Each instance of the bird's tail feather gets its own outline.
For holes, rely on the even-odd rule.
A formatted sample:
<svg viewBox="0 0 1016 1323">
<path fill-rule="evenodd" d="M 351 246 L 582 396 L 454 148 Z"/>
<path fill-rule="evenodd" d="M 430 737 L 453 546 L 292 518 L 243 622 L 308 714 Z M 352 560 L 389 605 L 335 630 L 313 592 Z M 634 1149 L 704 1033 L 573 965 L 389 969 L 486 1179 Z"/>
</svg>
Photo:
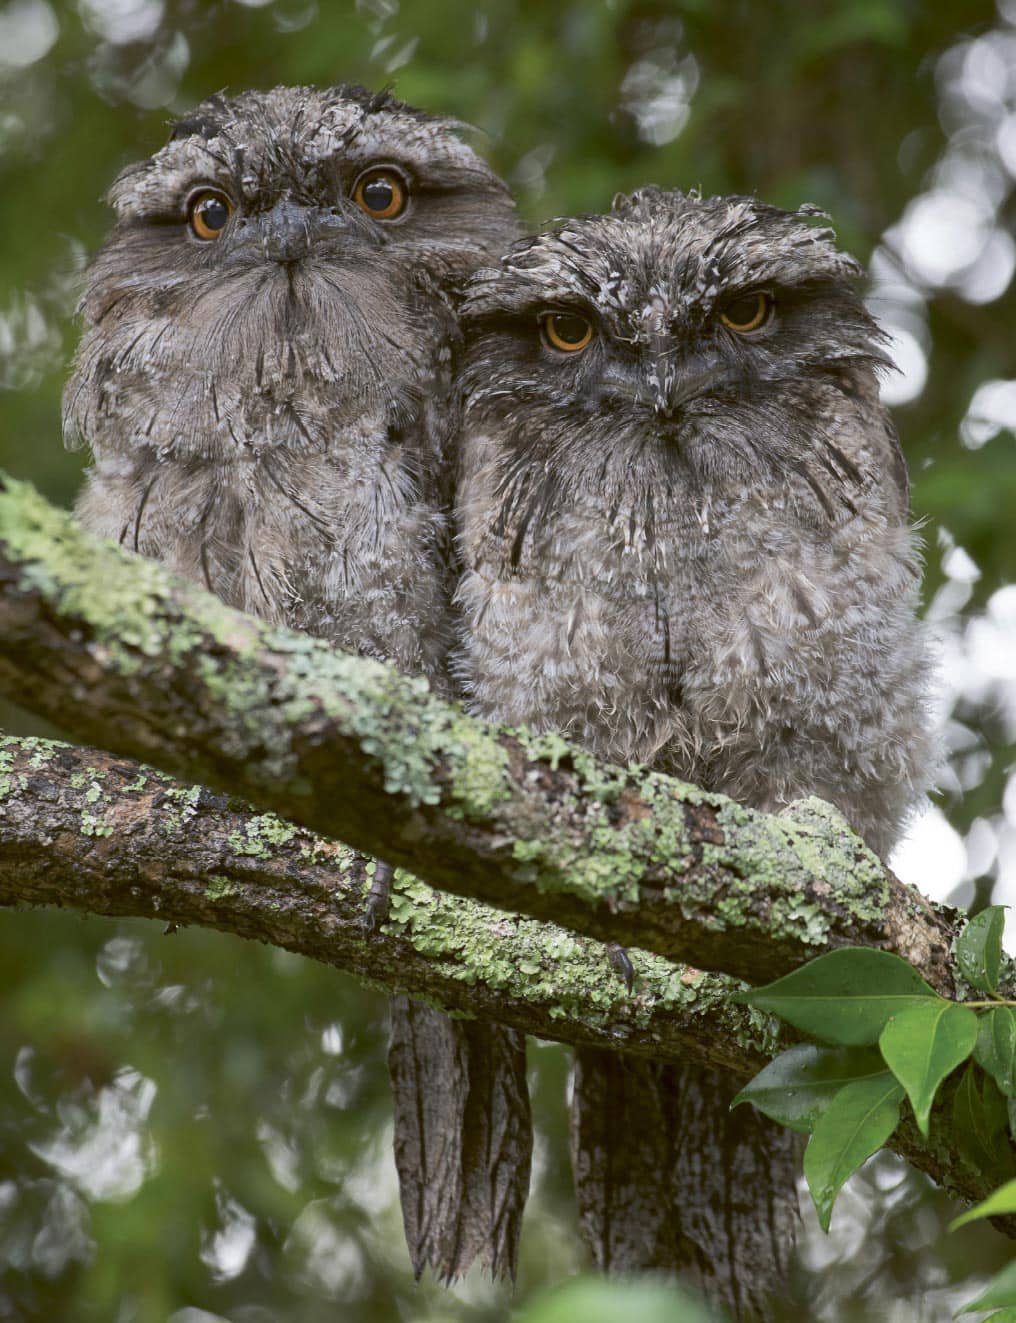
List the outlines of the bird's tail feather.
<svg viewBox="0 0 1016 1323">
<path fill-rule="evenodd" d="M 517 1030 L 493 1023 L 456 1019 L 405 996 L 392 997 L 389 1069 L 394 1101 L 394 1147 L 406 1237 L 416 1277 L 428 1266 L 445 1281 L 463 1274 L 476 1259 L 495 1276 L 515 1277 L 523 1211 L 529 1187 L 532 1147 L 532 1126 L 525 1065 L 525 1036 Z"/>
<path fill-rule="evenodd" d="M 682 1063 L 662 1063 L 616 1053 L 581 1048 L 577 1053 L 572 1114 L 572 1161 L 582 1232 L 601 1271 L 624 1273 L 651 1271 L 674 1272 L 692 1280 L 713 1304 L 726 1308 L 739 1323 L 769 1319 L 771 1296 L 786 1274 L 798 1216 L 796 1181 L 799 1164 L 799 1138 L 746 1106 L 728 1110 L 738 1087 L 722 1072 Z"/>
</svg>

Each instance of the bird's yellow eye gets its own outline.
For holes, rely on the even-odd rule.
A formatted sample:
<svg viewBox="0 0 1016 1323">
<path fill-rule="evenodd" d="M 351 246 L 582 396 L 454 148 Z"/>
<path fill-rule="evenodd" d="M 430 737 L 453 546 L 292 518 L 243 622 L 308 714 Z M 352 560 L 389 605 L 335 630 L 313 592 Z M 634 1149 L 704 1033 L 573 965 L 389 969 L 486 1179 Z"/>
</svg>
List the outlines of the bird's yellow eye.
<svg viewBox="0 0 1016 1323">
<path fill-rule="evenodd" d="M 188 220 L 192 231 L 197 238 L 206 241 L 218 239 L 234 210 L 234 205 L 227 195 L 218 190 L 204 189 L 194 194 L 188 203 L 187 210 Z"/>
<path fill-rule="evenodd" d="M 574 353 L 584 350 L 593 339 L 593 326 L 587 319 L 578 314 L 567 312 L 550 312 L 542 315 L 540 322 L 541 332 L 545 342 L 554 349 L 566 353 Z"/>
<path fill-rule="evenodd" d="M 407 205 L 409 193 L 407 182 L 398 172 L 389 167 L 371 169 L 361 174 L 354 185 L 353 198 L 359 207 L 376 220 L 394 220 L 403 213 Z"/>
<path fill-rule="evenodd" d="M 720 318 L 723 324 L 731 330 L 741 334 L 749 333 L 760 329 L 768 322 L 772 314 L 774 303 L 772 296 L 764 291 L 757 291 L 752 293 L 741 295 L 730 301 L 720 312 Z"/>
</svg>

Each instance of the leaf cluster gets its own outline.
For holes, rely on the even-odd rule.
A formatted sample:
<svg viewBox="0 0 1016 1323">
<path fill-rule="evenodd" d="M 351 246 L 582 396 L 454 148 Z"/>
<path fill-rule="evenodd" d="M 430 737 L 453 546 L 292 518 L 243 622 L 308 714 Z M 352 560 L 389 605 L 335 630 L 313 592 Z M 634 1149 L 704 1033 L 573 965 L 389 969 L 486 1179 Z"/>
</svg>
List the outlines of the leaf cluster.
<svg viewBox="0 0 1016 1323">
<path fill-rule="evenodd" d="M 981 1173 L 1006 1179 L 1003 1185 L 952 1223 L 952 1230 L 977 1218 L 1016 1214 L 1016 1165 L 1010 1140 L 1016 1137 L 1016 1003 L 999 994 L 1004 908 L 991 905 L 968 922 L 956 942 L 956 963 L 966 982 L 987 998 L 959 1003 L 941 996 L 903 959 L 889 952 L 856 946 L 826 953 L 777 981 L 741 995 L 740 1001 L 776 1015 L 825 1044 L 799 1044 L 782 1053 L 738 1094 L 733 1105 L 748 1101 L 772 1119 L 809 1136 L 803 1171 L 823 1229 L 828 1231 L 835 1199 L 847 1178 L 888 1141 L 899 1123 L 904 1099 L 908 1099 L 921 1134 L 928 1137 L 933 1114 L 941 1115 L 962 1157 Z M 1016 1321 L 1016 1265 L 1009 1265 L 964 1312 L 996 1307 L 995 1323 Z M 965 1066 L 947 1109 L 939 1091 L 946 1078 Z"/>
</svg>

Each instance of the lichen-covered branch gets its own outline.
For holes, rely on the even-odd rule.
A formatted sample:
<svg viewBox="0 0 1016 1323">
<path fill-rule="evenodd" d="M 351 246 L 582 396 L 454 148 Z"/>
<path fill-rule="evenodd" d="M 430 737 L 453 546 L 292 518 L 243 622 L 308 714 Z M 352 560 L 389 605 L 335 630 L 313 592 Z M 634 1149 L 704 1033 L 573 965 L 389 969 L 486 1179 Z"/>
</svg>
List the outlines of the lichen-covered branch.
<svg viewBox="0 0 1016 1323">
<path fill-rule="evenodd" d="M 916 965 L 931 983 L 948 992 L 952 918 L 895 880 L 828 806 L 809 800 L 778 816 L 755 812 L 655 773 L 605 766 L 556 736 L 535 737 L 487 726 L 432 695 L 425 683 L 368 660 L 341 655 L 319 641 L 242 616 L 158 566 L 91 538 L 24 484 L 0 484 L 0 690 L 81 738 L 244 798 L 291 821 L 402 865 L 433 886 L 571 929 L 756 982 L 766 981 L 831 946 L 855 943 L 893 948 Z"/>
<path fill-rule="evenodd" d="M 51 905 L 102 915 L 151 917 L 171 925 L 199 925 L 270 943 L 327 962 L 387 991 L 407 991 L 458 1014 L 496 1019 L 541 1037 L 716 1065 L 745 1082 L 788 1041 L 773 1018 L 730 1003 L 731 980 L 673 964 L 659 956 L 632 949 L 635 985 L 629 994 L 600 943 L 560 928 L 433 890 L 409 875 L 398 874 L 390 919 L 376 932 L 365 923 L 373 863 L 345 847 L 202 787 L 181 785 L 160 772 L 105 753 L 46 741 L 0 737 L 0 906 Z M 912 1124 L 901 1126 L 892 1145 L 941 1184 L 972 1200 L 986 1196 L 994 1182 L 960 1160 L 944 1124 L 935 1123 L 931 1143 L 923 1142 Z"/>
<path fill-rule="evenodd" d="M 4 736 L 0 740 L 0 905 L 52 905 L 106 915 L 147 917 L 178 925 L 200 925 L 267 942 L 336 966 L 384 990 L 419 995 L 454 1013 L 502 1020 L 541 1037 L 634 1051 L 672 1059 L 691 1055 L 748 1077 L 768 1060 L 781 1036 L 772 1017 L 730 1003 L 732 980 L 683 968 L 647 952 L 631 952 L 637 980 L 630 995 L 601 944 L 556 927 L 433 890 L 412 876 L 398 872 L 388 921 L 374 930 L 368 921 L 367 896 L 376 864 L 361 854 L 202 787 L 182 785 L 152 769 L 96 749 Z"/>
</svg>

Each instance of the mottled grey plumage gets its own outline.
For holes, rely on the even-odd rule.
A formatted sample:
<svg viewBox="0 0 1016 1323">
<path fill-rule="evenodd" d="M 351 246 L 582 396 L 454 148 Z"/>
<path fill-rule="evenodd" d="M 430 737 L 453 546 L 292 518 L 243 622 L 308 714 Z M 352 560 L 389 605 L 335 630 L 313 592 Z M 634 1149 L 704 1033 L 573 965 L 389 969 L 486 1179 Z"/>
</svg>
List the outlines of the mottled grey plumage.
<svg viewBox="0 0 1016 1323">
<path fill-rule="evenodd" d="M 457 594 L 463 622 L 461 666 L 474 711 L 489 718 L 560 730 L 608 760 L 645 762 L 756 806 L 776 811 L 804 794 L 834 802 L 879 853 L 887 852 L 930 777 L 926 653 L 915 615 L 919 579 L 904 460 L 876 390 L 880 334 L 851 285 L 858 269 L 807 210 L 789 214 L 747 198 L 711 198 L 647 189 L 617 201 L 610 215 L 572 220 L 511 248 L 499 266 L 474 276 L 465 301 L 464 428 L 457 516 L 464 572 Z M 711 1072 L 629 1063 L 622 1057 L 580 1051 L 573 1114 L 573 1143 L 580 1212 L 598 1263 L 614 1268 L 691 1266 L 740 1317 L 765 1312 L 765 1296 L 784 1266 L 796 1213 L 793 1138 L 743 1108 L 726 1117 L 731 1085 Z M 589 323 L 589 346 L 575 351 L 551 347 L 548 313 L 580 318 L 562 325 L 574 341 Z M 721 318 L 745 325 L 755 304 L 766 312 L 757 328 L 739 333 Z"/>
<path fill-rule="evenodd" d="M 456 283 L 515 236 L 518 226 L 506 187 L 444 121 L 358 87 L 298 88 L 209 99 L 176 126 L 167 147 L 121 173 L 109 193 L 118 220 L 91 267 L 81 305 L 86 329 L 64 400 L 68 442 L 87 442 L 95 458 L 77 509 L 86 525 L 198 581 L 232 605 L 443 681 L 448 637 L 447 442 L 456 422 L 449 365 L 457 328 L 450 297 Z M 448 1275 L 464 1270 L 475 1253 L 494 1267 L 514 1267 L 515 1241 L 502 1232 L 505 1202 L 522 1209 L 529 1173 L 528 1098 L 514 1096 L 517 1143 L 495 1172 L 445 1143 L 451 1130 L 474 1131 L 504 1104 L 502 1082 L 473 1061 L 470 1032 L 400 998 L 393 1002 L 392 1076 L 396 1108 L 396 1150 L 410 1250 L 418 1272 L 427 1262 Z M 434 1150 L 450 1153 L 442 1171 L 454 1188 L 435 1214 Z M 403 205 L 386 216 L 385 193 L 363 192 L 379 168 Z M 430 1078 L 444 1106 L 418 1107 L 417 1086 Z M 457 1221 L 467 1198 L 477 1231 L 466 1245 Z M 521 1035 L 500 1032 L 505 1052 L 523 1053 Z M 472 1088 L 452 1088 L 457 1072 L 468 1074 Z"/>
</svg>

